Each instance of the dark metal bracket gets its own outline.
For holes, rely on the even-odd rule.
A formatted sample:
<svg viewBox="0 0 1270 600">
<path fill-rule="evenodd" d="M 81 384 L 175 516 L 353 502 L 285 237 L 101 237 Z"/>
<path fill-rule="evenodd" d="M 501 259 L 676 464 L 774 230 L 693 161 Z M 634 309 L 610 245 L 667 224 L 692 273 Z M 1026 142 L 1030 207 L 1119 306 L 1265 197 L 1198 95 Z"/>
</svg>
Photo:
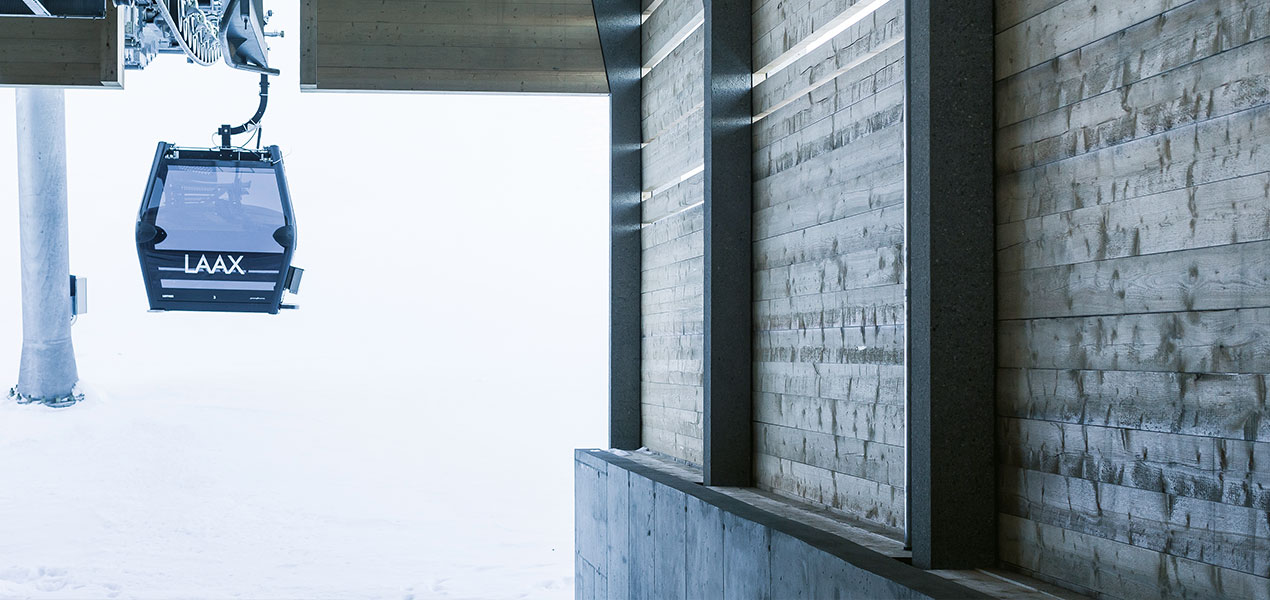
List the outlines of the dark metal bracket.
<svg viewBox="0 0 1270 600">
<path fill-rule="evenodd" d="M 221 149 L 232 147 L 231 137 L 238 134 L 256 131 L 259 127 L 267 107 L 269 82 L 268 75 L 262 73 L 260 77 L 260 101 L 256 113 L 245 123 L 236 127 L 225 124 L 221 125 L 217 132 L 221 137 Z"/>
</svg>

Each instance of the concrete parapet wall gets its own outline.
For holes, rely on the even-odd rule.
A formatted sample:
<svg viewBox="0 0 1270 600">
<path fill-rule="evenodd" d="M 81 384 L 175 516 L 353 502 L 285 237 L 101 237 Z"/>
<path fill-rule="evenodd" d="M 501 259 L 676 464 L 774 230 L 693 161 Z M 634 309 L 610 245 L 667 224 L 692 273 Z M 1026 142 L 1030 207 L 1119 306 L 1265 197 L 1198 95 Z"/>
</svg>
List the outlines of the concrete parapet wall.
<svg viewBox="0 0 1270 600">
<path fill-rule="evenodd" d="M 575 542 L 576 599 L 644 599 L 671 600 L 681 598 L 794 599 L 807 598 L 988 598 L 979 592 L 918 569 L 819 528 L 772 513 L 685 478 L 651 468 L 604 450 L 575 451 Z"/>
</svg>

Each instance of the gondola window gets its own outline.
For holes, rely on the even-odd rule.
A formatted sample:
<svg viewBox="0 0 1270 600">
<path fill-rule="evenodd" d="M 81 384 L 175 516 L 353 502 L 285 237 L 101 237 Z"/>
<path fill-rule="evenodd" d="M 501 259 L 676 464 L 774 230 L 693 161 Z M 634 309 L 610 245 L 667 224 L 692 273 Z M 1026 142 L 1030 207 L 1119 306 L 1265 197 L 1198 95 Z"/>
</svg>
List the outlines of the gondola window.
<svg viewBox="0 0 1270 600">
<path fill-rule="evenodd" d="M 156 225 L 166 232 L 166 238 L 155 246 L 158 250 L 199 251 L 220 247 L 229 247 L 242 252 L 282 253 L 285 249 L 274 239 L 274 231 L 286 225 L 278 184 L 273 169 L 266 170 L 238 167 L 170 165 L 165 179 L 156 217 Z"/>
</svg>

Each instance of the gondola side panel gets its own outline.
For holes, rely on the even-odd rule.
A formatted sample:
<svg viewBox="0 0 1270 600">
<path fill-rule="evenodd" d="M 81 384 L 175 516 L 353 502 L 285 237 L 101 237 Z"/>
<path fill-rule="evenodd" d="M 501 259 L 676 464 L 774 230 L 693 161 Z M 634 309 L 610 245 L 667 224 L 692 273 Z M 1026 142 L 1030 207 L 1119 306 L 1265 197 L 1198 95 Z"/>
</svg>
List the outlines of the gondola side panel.
<svg viewBox="0 0 1270 600">
<path fill-rule="evenodd" d="M 410 91 L 600 94 L 609 92 L 591 0 L 509 0 L 416 2 L 409 0 L 385 0 L 373 4 L 351 0 L 306 0 L 302 6 L 301 66 L 303 91 Z"/>
<path fill-rule="evenodd" d="M 146 266 L 146 283 L 152 310 L 172 310 L 226 312 L 257 312 L 276 313 L 281 299 L 282 281 L 288 261 L 284 255 L 278 254 L 222 252 L 212 251 L 165 251 L 146 248 L 142 259 Z"/>
</svg>

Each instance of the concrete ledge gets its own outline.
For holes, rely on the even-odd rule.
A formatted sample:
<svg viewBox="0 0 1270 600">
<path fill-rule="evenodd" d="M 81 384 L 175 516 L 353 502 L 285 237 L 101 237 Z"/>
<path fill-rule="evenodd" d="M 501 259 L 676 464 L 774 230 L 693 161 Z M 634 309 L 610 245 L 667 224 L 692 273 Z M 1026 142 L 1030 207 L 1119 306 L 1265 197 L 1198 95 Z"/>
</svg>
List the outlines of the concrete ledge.
<svg viewBox="0 0 1270 600">
<path fill-rule="evenodd" d="M 821 529 L 772 513 L 700 484 L 602 450 L 575 451 L 576 598 L 653 598 L 660 599 L 689 598 L 788 599 L 804 598 L 991 598 L 983 593 L 909 565 Z"/>
</svg>

